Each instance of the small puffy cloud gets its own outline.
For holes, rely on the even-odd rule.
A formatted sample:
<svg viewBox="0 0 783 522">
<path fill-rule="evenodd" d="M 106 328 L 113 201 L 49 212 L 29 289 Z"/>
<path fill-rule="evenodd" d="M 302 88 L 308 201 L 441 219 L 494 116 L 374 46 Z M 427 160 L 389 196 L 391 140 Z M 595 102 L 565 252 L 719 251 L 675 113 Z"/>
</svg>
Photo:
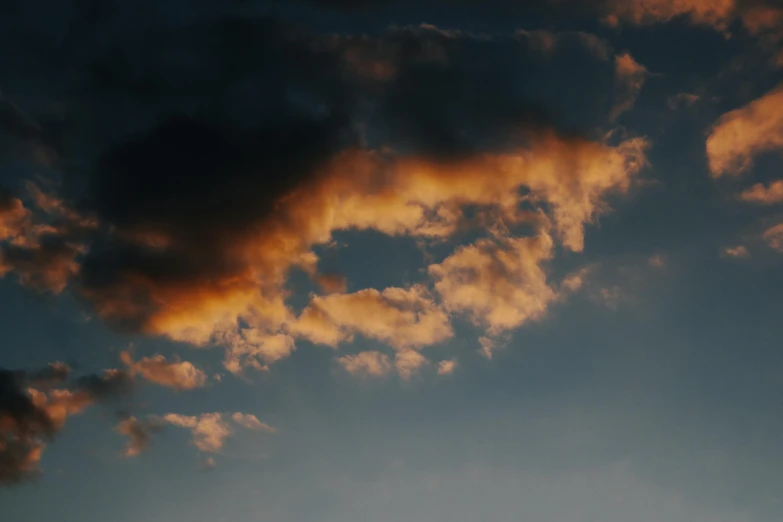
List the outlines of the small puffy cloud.
<svg viewBox="0 0 783 522">
<path fill-rule="evenodd" d="M 764 205 L 769 205 L 783 202 L 783 180 L 776 180 L 767 185 L 760 183 L 754 185 L 740 194 L 740 199 L 746 202 Z"/>
<path fill-rule="evenodd" d="M 783 252 L 783 222 L 767 229 L 763 234 L 763 238 L 767 243 L 770 247 L 778 251 Z"/>
<path fill-rule="evenodd" d="M 450 360 L 444 360 L 439 362 L 438 366 L 437 375 L 448 375 L 452 374 L 455 370 L 457 366 L 457 362 L 454 358 Z"/>
<path fill-rule="evenodd" d="M 779 86 L 766 94 L 744 106 L 729 112 L 720 117 L 714 125 L 706 142 L 707 155 L 711 174 L 715 178 L 725 175 L 737 175 L 749 169 L 753 164 L 754 156 L 783 148 L 783 87 Z"/>
<path fill-rule="evenodd" d="M 163 416 L 162 420 L 175 426 L 190 429 L 193 437 L 193 442 L 196 447 L 203 452 L 214 453 L 221 451 L 225 440 L 232 434 L 232 432 L 220 413 L 206 413 L 199 416 L 186 416 L 179 414 L 170 413 Z"/>
<path fill-rule="evenodd" d="M 734 247 L 727 247 L 723 249 L 722 254 L 724 257 L 737 258 L 744 258 L 749 256 L 749 253 L 746 247 L 742 245 L 739 245 Z"/>
<path fill-rule="evenodd" d="M 160 354 L 133 361 L 130 351 L 123 351 L 120 356 L 121 360 L 127 367 L 129 372 L 133 375 L 139 375 L 150 382 L 178 390 L 190 390 L 204 386 L 208 380 L 205 373 L 197 368 L 192 363 L 176 359 L 170 361 Z"/>
<path fill-rule="evenodd" d="M 349 374 L 360 376 L 372 376 L 377 377 L 387 375 L 393 368 L 391 361 L 387 355 L 377 351 L 365 351 L 357 354 L 349 354 L 335 359 Z"/>
<path fill-rule="evenodd" d="M 214 412 L 193 416 L 189 416 L 173 413 L 166 414 L 158 419 L 163 422 L 191 430 L 194 445 L 201 451 L 207 453 L 219 453 L 222 449 L 226 439 L 234 433 L 228 423 L 228 419 L 232 420 L 235 424 L 248 429 L 270 432 L 275 432 L 274 428 L 262 423 L 255 416 L 237 412 L 229 416 L 218 412 Z"/>
<path fill-rule="evenodd" d="M 621 114 L 631 109 L 634 105 L 650 73 L 645 67 L 637 62 L 628 52 L 615 56 L 615 72 L 616 100 L 609 117 L 613 120 L 617 119 Z"/>
<path fill-rule="evenodd" d="M 150 443 L 151 433 L 160 429 L 161 424 L 154 420 L 146 421 L 140 420 L 133 416 L 129 416 L 121 421 L 115 426 L 115 430 L 122 435 L 126 436 L 128 439 L 123 455 L 127 457 L 135 457 L 142 453 Z"/>
<path fill-rule="evenodd" d="M 245 428 L 253 430 L 263 431 L 273 433 L 277 430 L 269 425 L 258 420 L 257 416 L 250 414 L 246 414 L 239 412 L 235 412 L 231 417 L 233 422 Z"/>
</svg>

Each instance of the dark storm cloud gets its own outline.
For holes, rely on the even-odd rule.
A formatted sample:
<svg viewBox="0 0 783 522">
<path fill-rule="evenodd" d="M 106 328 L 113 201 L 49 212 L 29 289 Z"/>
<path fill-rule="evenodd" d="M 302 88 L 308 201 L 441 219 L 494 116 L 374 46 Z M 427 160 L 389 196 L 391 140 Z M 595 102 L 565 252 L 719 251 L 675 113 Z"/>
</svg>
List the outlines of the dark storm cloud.
<svg viewBox="0 0 783 522">
<path fill-rule="evenodd" d="M 86 9 L 79 18 L 81 34 L 69 29 L 62 56 L 71 66 L 61 93 L 63 141 L 70 144 L 63 188 L 77 215 L 94 217 L 98 226 L 77 239 L 63 233 L 43 234 L 35 245 L 3 245 L 3 262 L 31 287 L 61 289 L 68 280 L 77 281 L 79 291 L 113 326 L 127 330 L 157 331 L 151 320 L 189 291 L 181 306 L 229 291 L 236 282 L 250 281 L 248 271 L 267 268 L 251 265 L 246 246 L 250 238 L 262 237 L 285 197 L 316 182 L 324 169 L 342 150 L 364 146 L 383 146 L 436 161 L 456 161 L 479 152 L 497 151 L 518 145 L 530 131 L 562 123 L 570 131 L 584 114 L 600 116 L 604 107 L 575 102 L 558 105 L 551 95 L 554 85 L 573 92 L 572 101 L 588 91 L 600 93 L 611 78 L 611 65 L 595 60 L 586 46 L 576 55 L 541 56 L 532 40 L 513 35 L 476 35 L 429 26 L 393 28 L 378 36 L 314 34 L 267 17 L 220 14 L 182 18 L 177 25 L 158 12 L 134 26 L 124 24 L 112 8 L 99 13 L 103 23 L 95 27 L 85 22 L 96 13 Z M 587 63 L 600 63 L 599 74 L 589 73 Z M 581 79 L 579 83 L 563 81 L 570 71 Z M 51 65 L 51 75 L 63 73 L 59 65 Z"/>
</svg>

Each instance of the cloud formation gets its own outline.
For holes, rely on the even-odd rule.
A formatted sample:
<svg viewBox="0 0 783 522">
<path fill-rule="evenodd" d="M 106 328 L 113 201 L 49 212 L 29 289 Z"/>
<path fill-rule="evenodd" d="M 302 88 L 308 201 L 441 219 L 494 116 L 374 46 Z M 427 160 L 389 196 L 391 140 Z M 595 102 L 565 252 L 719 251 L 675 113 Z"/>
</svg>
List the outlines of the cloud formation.
<svg viewBox="0 0 783 522">
<path fill-rule="evenodd" d="M 71 369 L 60 363 L 55 363 L 48 368 L 37 372 L 11 371 L 0 368 L 0 486 L 5 486 L 33 479 L 40 474 L 39 463 L 46 444 L 52 441 L 64 425 L 68 417 L 80 413 L 96 402 L 115 398 L 130 391 L 130 380 L 128 375 L 118 370 L 105 370 L 102 374 L 82 376 L 66 387 L 62 387 Z"/>
<path fill-rule="evenodd" d="M 740 245 L 733 247 L 726 247 L 722 252 L 724 256 L 734 258 L 744 258 L 749 256 L 749 253 L 746 247 L 742 245 Z"/>
<path fill-rule="evenodd" d="M 594 3 L 604 15 L 603 21 L 613 27 L 624 24 L 645 25 L 667 22 L 680 19 L 686 20 L 695 25 L 710 27 L 727 34 L 734 22 L 738 20 L 743 28 L 751 35 L 778 39 L 783 33 L 783 8 L 773 0 L 600 0 Z"/>
<path fill-rule="evenodd" d="M 441 263 L 432 265 L 427 269 L 435 280 L 435 288 L 441 297 L 447 310 L 468 315 L 477 326 L 485 327 L 491 335 L 497 335 L 543 316 L 549 305 L 556 297 L 556 292 L 547 282 L 546 273 L 540 264 L 552 257 L 554 242 L 545 231 L 536 236 L 517 238 L 500 236 L 490 239 L 481 239 L 471 245 L 461 247 Z"/>
<path fill-rule="evenodd" d="M 716 178 L 726 175 L 738 175 L 748 170 L 753 164 L 754 157 L 762 153 L 783 149 L 783 87 L 779 86 L 743 107 L 729 112 L 720 117 L 712 128 L 706 143 L 707 154 L 711 175 Z"/>
<path fill-rule="evenodd" d="M 335 294 L 314 297 L 291 328 L 294 333 L 313 342 L 334 346 L 341 342 L 352 341 L 355 333 L 383 342 L 399 350 L 422 347 L 442 342 L 454 335 L 447 314 L 434 301 L 425 287 L 417 285 L 409 288 L 388 288 L 382 291 L 367 289 L 350 294 Z"/>
<path fill-rule="evenodd" d="M 133 416 L 129 416 L 121 421 L 115 426 L 115 430 L 120 434 L 126 436 L 128 439 L 123 455 L 130 458 L 137 456 L 143 452 L 148 446 L 151 440 L 151 433 L 161 430 L 161 424 L 155 420 L 148 421 L 140 420 Z"/>
<path fill-rule="evenodd" d="M 539 282 L 540 302 L 527 310 L 518 297 L 489 298 L 500 310 L 471 311 L 456 302 L 457 283 L 447 290 L 447 274 L 431 269 L 432 279 L 409 286 L 348 292 L 344 276 L 322 273 L 316 248 L 331 243 L 336 232 L 374 231 L 390 236 L 409 236 L 425 244 L 443 243 L 465 233 L 483 233 L 500 223 L 511 231 L 547 220 L 544 233 L 551 241 L 548 260 L 557 244 L 576 252 L 584 250 L 584 229 L 609 209 L 607 198 L 626 192 L 646 162 L 647 139 L 636 137 L 608 142 L 561 130 L 534 95 L 523 89 L 542 45 L 566 52 L 573 47 L 600 64 L 611 55 L 607 42 L 585 33 L 478 35 L 432 26 L 396 27 L 376 36 L 306 34 L 272 19 L 224 15 L 183 27 L 151 28 L 132 50 L 123 39 L 104 44 L 72 73 L 87 96 L 86 108 L 110 121 L 96 119 L 91 129 L 81 120 L 63 122 L 70 132 L 94 138 L 96 153 L 85 159 L 87 176 L 69 172 L 68 198 L 33 192 L 32 220 L 44 224 L 57 217 L 55 229 L 22 246 L 6 231 L 2 264 L 29 286 L 60 292 L 68 285 L 116 330 L 157 335 L 199 346 L 218 344 L 225 346 L 225 367 L 236 374 L 247 368 L 263 369 L 294 352 L 298 339 L 335 347 L 361 336 L 387 344 L 398 352 L 394 365 L 406 375 L 425 363 L 412 352 L 452 337 L 451 313 L 480 317 L 489 329 L 498 320 L 508 329 L 542 313 L 556 292 Z M 203 384 L 203 376 L 188 363 L 155 357 L 126 362 L 132 372 L 159 384 L 187 390 Z M 294 270 L 303 270 L 320 289 L 300 312 L 291 307 L 288 280 Z M 639 86 L 641 66 L 624 54 L 616 67 L 631 98 Z M 8 197 L 1 230 L 15 230 L 28 220 L 28 212 Z M 520 61 L 520 68 L 506 68 L 498 56 Z M 457 252 L 434 266 L 457 266 Z M 529 267 L 513 277 L 540 278 Z M 505 255 L 500 247 L 486 250 L 485 257 Z M 499 320 L 515 306 L 517 318 Z M 196 107 L 182 100 L 212 100 Z M 118 136 L 107 130 L 121 127 L 128 131 Z M 472 283 L 488 283 L 484 275 Z M 463 104 L 466 95 L 477 103 Z"/>
<path fill-rule="evenodd" d="M 439 362 L 438 366 L 437 375 L 449 375 L 453 373 L 457 367 L 457 361 L 453 359 L 449 360 L 446 360 Z"/>
<path fill-rule="evenodd" d="M 770 247 L 778 251 L 783 252 L 783 223 L 781 223 L 776 225 L 772 226 L 765 230 L 762 237 L 767 243 Z"/>
<path fill-rule="evenodd" d="M 371 376 L 378 377 L 387 375 L 393 367 L 388 356 L 378 351 L 366 351 L 355 354 L 350 354 L 337 358 L 337 362 L 350 374 L 360 376 Z"/>
<path fill-rule="evenodd" d="M 10 195 L 7 190 L 0 188 L 0 276 L 13 272 L 22 284 L 40 291 L 61 292 L 79 271 L 78 257 L 86 250 L 85 240 L 95 226 L 94 221 L 81 216 L 56 197 L 46 193 L 33 183 L 27 183 L 27 190 L 37 213 L 25 207 L 21 200 Z"/>
<path fill-rule="evenodd" d="M 159 354 L 133 361 L 130 351 L 122 351 L 119 358 L 126 366 L 131 375 L 139 375 L 148 381 L 177 390 L 190 390 L 204 386 L 208 380 L 205 373 L 197 368 L 190 362 L 178 360 L 169 361 L 163 356 Z"/>
<path fill-rule="evenodd" d="M 764 205 L 770 205 L 783 202 L 783 180 L 776 180 L 766 185 L 761 183 L 758 183 L 747 189 L 740 194 L 740 199 L 747 202 Z"/>
<path fill-rule="evenodd" d="M 615 120 L 623 113 L 631 109 L 634 105 L 645 82 L 650 74 L 646 67 L 638 63 L 628 52 L 615 56 L 615 78 L 616 99 L 615 103 L 610 113 L 610 119 Z"/>
<path fill-rule="evenodd" d="M 274 433 L 275 429 L 268 425 L 259 421 L 254 415 L 237 412 L 231 415 L 217 412 L 205 413 L 195 416 L 189 416 L 173 413 L 166 414 L 159 417 L 153 415 L 153 420 L 190 430 L 192 435 L 194 445 L 201 451 L 207 453 L 219 453 L 222 449 L 226 439 L 235 433 L 228 421 L 244 428 L 259 431 Z"/>
</svg>

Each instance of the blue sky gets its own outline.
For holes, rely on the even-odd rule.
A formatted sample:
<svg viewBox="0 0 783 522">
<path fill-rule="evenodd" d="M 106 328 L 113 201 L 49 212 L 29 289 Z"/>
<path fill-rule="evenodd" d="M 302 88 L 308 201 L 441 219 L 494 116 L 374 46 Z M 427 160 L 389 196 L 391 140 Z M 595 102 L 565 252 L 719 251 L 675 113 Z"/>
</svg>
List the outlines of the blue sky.
<svg viewBox="0 0 783 522">
<path fill-rule="evenodd" d="M 246 2 L 228 7 L 206 2 L 142 2 L 132 12 L 120 6 L 38 0 L 8 6 L 0 30 L 0 151 L 0 519 L 14 521 L 312 521 L 771 522 L 781 518 L 782 353 L 783 179 L 783 10 L 766 1 L 532 2 L 522 8 L 506 2 Z"/>
</svg>

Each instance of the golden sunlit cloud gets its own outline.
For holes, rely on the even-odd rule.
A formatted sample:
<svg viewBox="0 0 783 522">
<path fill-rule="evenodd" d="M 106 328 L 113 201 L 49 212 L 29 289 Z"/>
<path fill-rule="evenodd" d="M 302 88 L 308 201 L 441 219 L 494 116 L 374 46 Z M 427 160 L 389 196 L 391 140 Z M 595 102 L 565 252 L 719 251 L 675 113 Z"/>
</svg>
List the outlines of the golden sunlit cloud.
<svg viewBox="0 0 783 522">
<path fill-rule="evenodd" d="M 400 377 L 404 380 L 408 380 L 416 372 L 429 364 L 428 360 L 418 352 L 411 350 L 404 350 L 396 352 L 394 363 Z"/>
<path fill-rule="evenodd" d="M 779 86 L 761 97 L 740 108 L 727 113 L 720 117 L 713 127 L 706 143 L 706 147 L 710 171 L 715 178 L 725 175 L 738 175 L 748 170 L 753 164 L 754 156 L 783 148 L 783 87 Z"/>
<path fill-rule="evenodd" d="M 346 355 L 335 360 L 350 374 L 360 376 L 371 376 L 378 377 L 387 375 L 393 367 L 388 356 L 378 351 L 367 351 L 352 355 Z"/>
<path fill-rule="evenodd" d="M 442 342 L 454 335 L 446 312 L 434 303 L 426 288 L 419 284 L 408 288 L 388 288 L 382 291 L 367 289 L 351 294 L 333 294 L 325 296 L 314 296 L 297 321 L 290 325 L 290 331 L 315 343 L 336 346 L 339 342 L 352 341 L 355 333 L 383 342 L 399 350 L 422 347 Z"/>
<path fill-rule="evenodd" d="M 120 358 L 132 375 L 138 375 L 151 382 L 178 390 L 190 390 L 204 386 L 208 380 L 205 373 L 197 368 L 190 362 L 177 360 L 169 361 L 163 356 L 159 354 L 134 361 L 129 350 L 120 353 Z"/>
<path fill-rule="evenodd" d="M 226 440 L 235 433 L 228 421 L 236 425 L 247 429 L 272 433 L 276 431 L 273 427 L 259 421 L 254 415 L 237 412 L 230 415 L 217 412 L 213 412 L 194 416 L 188 416 L 174 413 L 170 413 L 160 417 L 152 416 L 153 420 L 191 430 L 193 444 L 201 451 L 207 453 L 219 453 L 222 449 Z"/>
<path fill-rule="evenodd" d="M 747 202 L 765 205 L 777 204 L 783 202 L 783 180 L 776 180 L 767 185 L 759 183 L 754 185 L 740 194 L 740 199 Z"/>
<path fill-rule="evenodd" d="M 552 257 L 554 244 L 551 238 L 545 231 L 536 236 L 519 238 L 499 236 L 494 238 L 477 240 L 474 244 L 461 247 L 441 263 L 432 265 L 427 269 L 435 281 L 435 288 L 449 312 L 466 313 L 477 326 L 486 327 L 490 335 L 496 335 L 542 317 L 550 304 L 556 297 L 556 291 L 548 285 L 546 273 L 541 266 L 542 262 Z"/>
<path fill-rule="evenodd" d="M 453 373 L 457 367 L 457 361 L 453 359 L 449 360 L 446 360 L 439 362 L 438 366 L 437 375 L 449 375 Z"/>
</svg>

